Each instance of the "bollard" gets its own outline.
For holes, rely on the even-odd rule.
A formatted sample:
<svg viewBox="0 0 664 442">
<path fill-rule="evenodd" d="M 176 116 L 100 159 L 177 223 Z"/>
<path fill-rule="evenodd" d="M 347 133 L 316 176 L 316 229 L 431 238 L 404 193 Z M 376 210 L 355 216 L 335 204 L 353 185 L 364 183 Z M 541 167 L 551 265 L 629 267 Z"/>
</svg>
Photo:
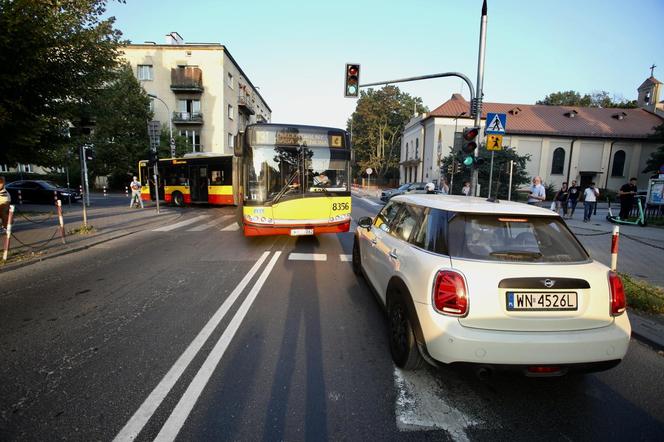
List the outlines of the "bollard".
<svg viewBox="0 0 664 442">
<path fill-rule="evenodd" d="M 107 197 L 107 191 L 106 186 L 103 186 L 103 196 L 106 197 Z"/>
<path fill-rule="evenodd" d="M 10 205 L 9 215 L 8 220 L 4 245 L 3 257 L 3 261 L 7 260 L 10 242 L 14 211 L 15 207 L 14 205 Z"/>
<path fill-rule="evenodd" d="M 18 200 L 19 204 L 22 204 L 22 194 L 20 188 L 18 191 Z"/>
<path fill-rule="evenodd" d="M 57 212 L 58 210 L 59 226 L 62 243 L 65 244 L 65 233 L 63 216 L 62 211 L 62 205 L 60 200 L 56 200 Z"/>
<path fill-rule="evenodd" d="M 618 244 L 619 242 L 619 226 L 614 226 L 612 235 L 611 252 L 611 270 L 615 272 L 617 269 Z"/>
</svg>

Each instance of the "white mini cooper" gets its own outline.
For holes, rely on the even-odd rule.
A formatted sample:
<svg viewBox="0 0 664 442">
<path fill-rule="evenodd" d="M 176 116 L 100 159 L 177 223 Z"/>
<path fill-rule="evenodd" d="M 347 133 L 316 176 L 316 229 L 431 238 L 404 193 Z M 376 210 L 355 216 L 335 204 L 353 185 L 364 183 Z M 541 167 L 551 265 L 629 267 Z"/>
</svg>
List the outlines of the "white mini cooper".
<svg viewBox="0 0 664 442">
<path fill-rule="evenodd" d="M 358 274 L 363 274 L 378 296 L 388 314 L 391 354 L 397 366 L 406 369 L 419 368 L 424 360 L 434 364 L 472 364 L 480 370 L 506 369 L 518 370 L 529 376 L 557 376 L 573 371 L 600 371 L 617 365 L 627 352 L 631 331 L 627 316 L 625 295 L 620 278 L 606 266 L 593 260 L 559 216 L 546 209 L 513 202 L 490 202 L 480 198 L 434 195 L 411 195 L 394 197 L 374 219 L 366 217 L 359 220 L 353 247 L 353 269 Z"/>
</svg>

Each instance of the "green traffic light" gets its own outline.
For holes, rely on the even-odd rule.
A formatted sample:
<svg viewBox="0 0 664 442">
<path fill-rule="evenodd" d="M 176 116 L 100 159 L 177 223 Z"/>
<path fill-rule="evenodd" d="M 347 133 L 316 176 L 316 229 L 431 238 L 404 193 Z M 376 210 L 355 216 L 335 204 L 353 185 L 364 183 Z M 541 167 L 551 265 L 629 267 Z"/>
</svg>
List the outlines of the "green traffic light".
<svg viewBox="0 0 664 442">
<path fill-rule="evenodd" d="M 466 166 L 470 166 L 473 164 L 474 160 L 473 156 L 468 156 L 464 158 L 463 163 Z"/>
</svg>

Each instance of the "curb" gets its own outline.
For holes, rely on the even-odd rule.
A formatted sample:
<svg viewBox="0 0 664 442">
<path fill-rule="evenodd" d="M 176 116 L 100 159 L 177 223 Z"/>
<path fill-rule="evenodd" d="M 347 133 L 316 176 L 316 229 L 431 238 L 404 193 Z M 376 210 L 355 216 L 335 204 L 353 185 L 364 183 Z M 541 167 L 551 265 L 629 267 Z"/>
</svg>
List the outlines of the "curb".
<svg viewBox="0 0 664 442">
<path fill-rule="evenodd" d="M 664 351 L 664 324 L 648 319 L 637 313 L 633 312 L 628 312 L 632 329 L 631 336 L 636 339 L 650 346 L 656 351 Z"/>
</svg>

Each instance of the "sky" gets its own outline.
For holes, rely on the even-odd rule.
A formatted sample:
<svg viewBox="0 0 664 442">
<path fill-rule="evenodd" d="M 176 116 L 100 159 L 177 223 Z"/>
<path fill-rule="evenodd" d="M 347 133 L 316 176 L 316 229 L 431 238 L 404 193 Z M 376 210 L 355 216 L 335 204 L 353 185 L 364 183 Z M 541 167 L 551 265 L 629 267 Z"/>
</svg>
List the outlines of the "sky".
<svg viewBox="0 0 664 442">
<path fill-rule="evenodd" d="M 254 0 L 248 1 L 204 0 L 126 0 L 126 4 L 108 0 L 107 15 L 116 17 L 115 25 L 133 44 L 148 41 L 164 43 L 166 34 L 175 30 L 188 42 L 212 42 L 224 44 L 272 109 L 272 122 L 292 123 L 344 127 L 356 104 L 356 100 L 343 97 L 345 63 L 361 64 L 360 84 L 451 71 L 462 72 L 476 83 L 482 0 L 308 0 Z M 489 0 L 483 101 L 531 104 L 553 92 L 575 89 L 581 93 L 604 90 L 619 98 L 636 99 L 637 89 L 650 74 L 650 65 L 656 64 L 654 76 L 664 82 L 664 0 Z M 468 99 L 468 89 L 458 78 L 440 78 L 397 85 L 405 92 L 421 98 L 431 111 L 450 98 L 453 93 L 462 93 Z"/>
</svg>

